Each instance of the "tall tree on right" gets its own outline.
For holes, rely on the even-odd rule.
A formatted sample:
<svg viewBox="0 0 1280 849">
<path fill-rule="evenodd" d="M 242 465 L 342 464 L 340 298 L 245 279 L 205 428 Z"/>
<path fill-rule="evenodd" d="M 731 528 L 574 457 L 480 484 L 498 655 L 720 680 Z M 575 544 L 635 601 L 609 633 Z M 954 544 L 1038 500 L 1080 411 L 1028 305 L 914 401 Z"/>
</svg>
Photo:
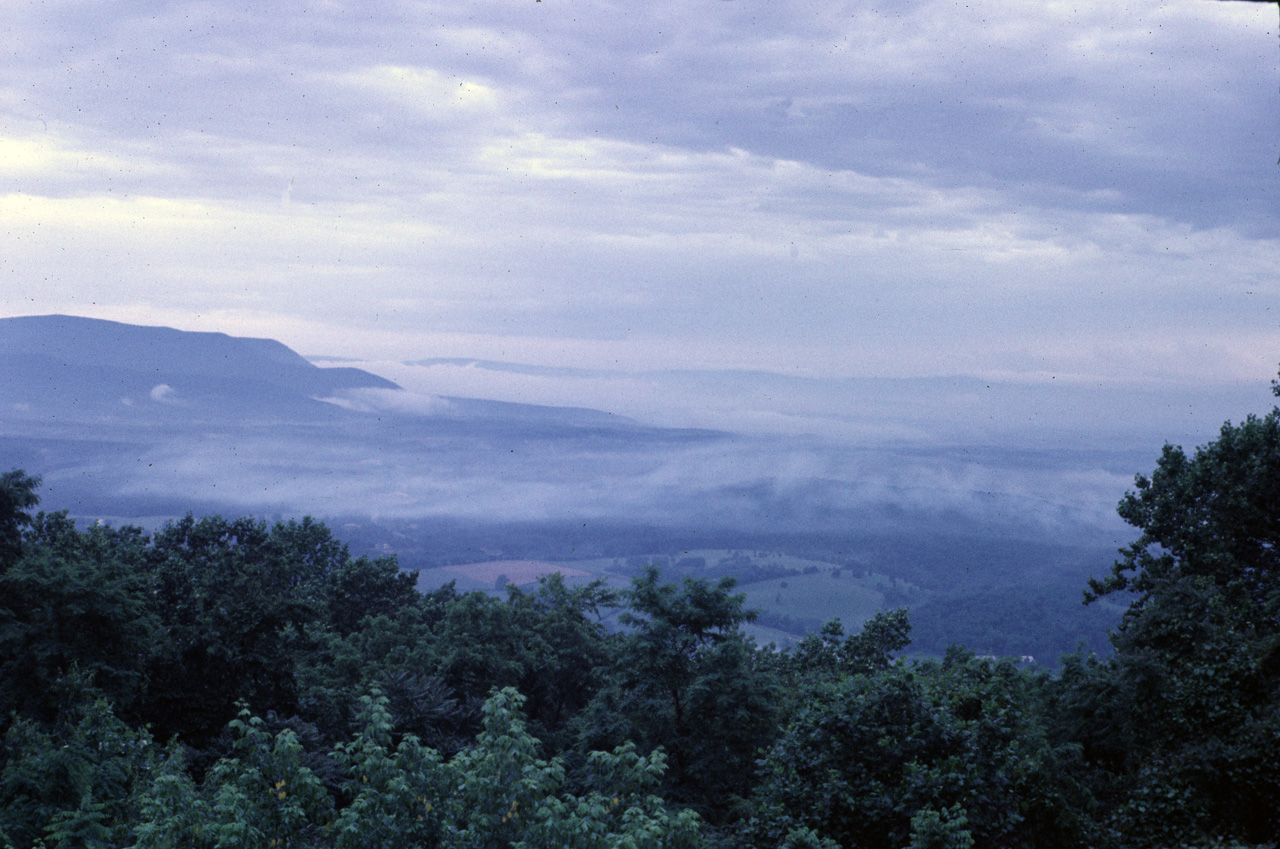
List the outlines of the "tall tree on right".
<svg viewBox="0 0 1280 849">
<path fill-rule="evenodd" d="M 1180 447 L 1166 445 L 1153 475 L 1136 477 L 1136 488 L 1120 502 L 1119 514 L 1142 534 L 1124 550 L 1107 578 L 1091 580 L 1086 600 L 1114 593 L 1128 593 L 1132 601 L 1113 640 L 1117 655 L 1110 664 L 1074 668 L 1065 676 L 1085 747 L 1117 776 L 1116 829 L 1136 844 L 1167 845 L 1212 839 L 1231 839 L 1262 843 L 1280 834 L 1280 681 L 1280 408 L 1222 427 L 1219 437 L 1188 457 Z"/>
</svg>

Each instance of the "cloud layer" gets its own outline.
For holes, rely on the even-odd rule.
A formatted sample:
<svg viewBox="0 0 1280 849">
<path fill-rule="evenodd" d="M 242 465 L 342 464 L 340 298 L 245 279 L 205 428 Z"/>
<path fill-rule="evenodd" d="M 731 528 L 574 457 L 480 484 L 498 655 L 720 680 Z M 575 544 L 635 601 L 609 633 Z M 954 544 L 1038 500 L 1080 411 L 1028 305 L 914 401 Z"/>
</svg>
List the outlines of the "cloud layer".
<svg viewBox="0 0 1280 849">
<path fill-rule="evenodd" d="M 1271 374 L 1277 354 L 1280 239 L 1275 15 L 1267 3 L 947 1 L 805 2 L 288 2 L 261 9 L 226 3 L 8 3 L 0 120 L 0 314 L 61 312 L 277 338 L 304 352 L 374 358 L 475 357 L 584 368 L 751 368 L 819 378 L 955 376 L 1172 382 L 1183 390 Z"/>
</svg>

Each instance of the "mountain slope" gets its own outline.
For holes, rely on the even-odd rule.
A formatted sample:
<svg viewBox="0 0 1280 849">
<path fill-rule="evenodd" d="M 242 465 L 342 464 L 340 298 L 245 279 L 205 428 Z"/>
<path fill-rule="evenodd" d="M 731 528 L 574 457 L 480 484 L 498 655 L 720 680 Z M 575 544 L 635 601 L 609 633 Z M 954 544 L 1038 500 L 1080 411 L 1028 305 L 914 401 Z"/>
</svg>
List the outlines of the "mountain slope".
<svg viewBox="0 0 1280 849">
<path fill-rule="evenodd" d="M 354 368 L 318 368 L 278 341 L 181 331 L 163 327 L 145 327 L 81 317 L 53 315 L 0 319 L 0 397 L 4 413 L 62 417 L 82 421 L 103 417 L 128 419 L 243 415 L 312 416 L 330 406 L 316 401 L 347 389 L 398 389 L 391 381 Z"/>
</svg>

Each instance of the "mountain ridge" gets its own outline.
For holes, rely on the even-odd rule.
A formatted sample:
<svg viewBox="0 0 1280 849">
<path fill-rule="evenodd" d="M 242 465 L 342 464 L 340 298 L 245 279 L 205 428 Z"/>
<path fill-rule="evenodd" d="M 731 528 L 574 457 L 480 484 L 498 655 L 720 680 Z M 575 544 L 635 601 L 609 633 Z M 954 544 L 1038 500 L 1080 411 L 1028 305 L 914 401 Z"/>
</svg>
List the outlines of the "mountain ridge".
<svg viewBox="0 0 1280 849">
<path fill-rule="evenodd" d="M 319 368 L 277 340 L 231 336 L 226 333 L 185 331 L 163 326 L 145 326 L 70 315 L 43 315 L 0 319 L 0 356 L 10 365 L 26 364 L 29 373 L 33 368 L 49 381 L 72 376 L 70 372 L 59 374 L 58 369 L 100 369 L 107 367 L 160 382 L 240 379 L 316 394 L 344 389 L 367 388 L 399 389 L 397 384 L 371 373 L 350 367 Z"/>
</svg>

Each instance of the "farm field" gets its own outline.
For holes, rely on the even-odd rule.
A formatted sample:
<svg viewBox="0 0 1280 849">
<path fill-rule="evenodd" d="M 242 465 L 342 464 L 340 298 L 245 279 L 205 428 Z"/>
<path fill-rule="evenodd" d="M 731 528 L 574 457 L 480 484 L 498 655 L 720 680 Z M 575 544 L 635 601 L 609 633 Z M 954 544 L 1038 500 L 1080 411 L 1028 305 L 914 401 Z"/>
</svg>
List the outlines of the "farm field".
<svg viewBox="0 0 1280 849">
<path fill-rule="evenodd" d="M 437 589 L 452 581 L 460 592 L 475 591 L 502 592 L 507 585 L 522 587 L 533 587 L 543 576 L 558 573 L 570 584 L 595 579 L 593 573 L 565 564 L 531 560 L 497 560 L 455 565 L 419 571 L 417 587 L 421 592 Z"/>
<path fill-rule="evenodd" d="M 835 578 L 831 569 L 814 574 L 802 574 L 755 583 L 741 588 L 745 594 L 748 607 L 765 611 L 767 623 L 774 617 L 809 624 L 806 630 L 814 629 L 838 617 L 847 630 L 855 630 L 878 610 L 887 607 L 884 593 L 867 584 L 872 583 L 846 574 Z"/>
<path fill-rule="evenodd" d="M 695 549 L 666 553 L 641 554 L 620 558 L 599 558 L 561 562 L 546 560 L 493 560 L 421 570 L 417 588 L 426 592 L 453 582 L 458 592 L 481 591 L 496 595 L 505 595 L 507 585 L 533 590 L 539 578 L 557 572 L 571 585 L 601 579 L 614 590 L 626 590 L 633 575 L 649 565 L 658 566 L 666 580 L 677 582 L 684 578 L 715 580 L 729 576 L 739 579 L 738 591 L 746 596 L 746 608 L 760 611 L 759 621 L 744 628 L 759 644 L 789 645 L 833 618 L 839 618 L 848 630 L 856 630 L 864 620 L 902 597 L 905 583 L 865 570 L 777 552 L 718 549 Z M 613 614 L 605 614 L 604 621 L 613 623 Z"/>
<path fill-rule="evenodd" d="M 1074 650 L 1082 641 L 1095 651 L 1106 653 L 1105 631 L 1120 615 L 1103 605 L 1085 608 L 1074 599 L 1079 587 L 1069 581 L 1020 584 L 1008 579 L 974 589 L 956 583 L 924 586 L 895 575 L 874 556 L 854 554 L 837 563 L 770 550 L 707 548 L 575 560 L 539 559 L 481 561 L 420 570 L 418 588 L 426 592 L 453 582 L 458 592 L 480 591 L 503 598 L 509 585 L 532 591 L 541 576 L 558 572 L 570 586 L 600 580 L 616 592 L 628 589 L 632 578 L 649 565 L 658 567 L 664 580 L 736 578 L 747 609 L 758 611 L 758 619 L 743 628 L 760 645 L 790 646 L 838 617 L 846 633 L 854 633 L 877 611 L 907 606 L 911 613 L 913 644 L 907 652 L 940 656 L 951 642 L 960 642 L 983 652 L 1004 655 L 1033 655 L 1052 666 L 1061 652 Z M 616 611 L 601 610 L 601 619 L 609 628 L 617 628 Z"/>
</svg>

